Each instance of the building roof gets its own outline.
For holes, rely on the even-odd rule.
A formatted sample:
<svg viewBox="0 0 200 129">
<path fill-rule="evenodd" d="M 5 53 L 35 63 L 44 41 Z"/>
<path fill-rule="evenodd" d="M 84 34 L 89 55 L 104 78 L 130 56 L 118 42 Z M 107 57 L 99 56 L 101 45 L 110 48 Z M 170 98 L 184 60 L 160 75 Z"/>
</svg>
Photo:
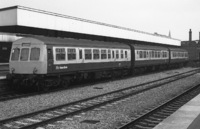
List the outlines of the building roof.
<svg viewBox="0 0 200 129">
<path fill-rule="evenodd" d="M 35 9 L 21 6 L 14 6 L 12 7 L 0 9 L 0 31 L 5 29 L 5 27 L 14 27 L 12 28 L 8 28 L 8 31 L 12 31 L 16 29 L 18 27 L 22 27 L 19 29 L 24 29 L 21 33 L 25 32 L 26 33 L 30 30 L 26 31 L 27 27 L 32 28 L 35 30 L 38 29 L 46 29 L 43 31 L 50 30 L 55 30 L 57 32 L 53 32 L 51 33 L 63 32 L 76 33 L 80 34 L 84 34 L 92 36 L 102 36 L 116 38 L 131 40 L 138 41 L 142 41 L 146 42 L 164 44 L 180 46 L 180 40 L 175 39 L 167 36 L 159 35 L 128 28 L 104 23 L 75 17 L 55 13 L 42 10 Z M 39 33 L 43 33 L 39 31 L 35 33 Z"/>
</svg>

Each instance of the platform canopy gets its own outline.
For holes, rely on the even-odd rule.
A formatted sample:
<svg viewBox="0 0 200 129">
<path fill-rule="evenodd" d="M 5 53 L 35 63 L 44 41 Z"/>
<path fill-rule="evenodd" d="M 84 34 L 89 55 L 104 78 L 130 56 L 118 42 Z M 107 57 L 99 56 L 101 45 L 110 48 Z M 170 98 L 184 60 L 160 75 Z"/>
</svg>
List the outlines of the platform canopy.
<svg viewBox="0 0 200 129">
<path fill-rule="evenodd" d="M 153 34 L 136 30 L 118 26 L 99 22 L 88 20 L 70 16 L 49 12 L 26 7 L 18 6 L 11 7 L 0 9 L 0 32 L 18 33 L 27 34 L 42 35 L 59 37 L 84 38 L 90 38 L 94 39 L 99 37 L 107 40 L 118 41 L 114 39 L 123 39 L 119 41 L 138 42 L 142 41 L 143 42 L 170 45 L 180 46 L 180 40 L 174 39 L 167 36 L 157 34 Z"/>
</svg>

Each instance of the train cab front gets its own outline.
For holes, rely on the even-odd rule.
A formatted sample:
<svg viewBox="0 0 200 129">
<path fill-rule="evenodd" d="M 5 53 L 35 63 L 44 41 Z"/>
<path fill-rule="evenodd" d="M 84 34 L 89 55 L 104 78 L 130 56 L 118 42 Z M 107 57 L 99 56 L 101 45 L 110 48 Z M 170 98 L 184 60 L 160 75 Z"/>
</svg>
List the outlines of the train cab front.
<svg viewBox="0 0 200 129">
<path fill-rule="evenodd" d="M 38 40 L 33 38 L 23 38 L 18 40 L 13 43 L 11 52 L 10 56 L 9 65 L 9 73 L 7 76 L 7 80 L 14 85 L 18 85 L 22 86 L 26 85 L 27 86 L 35 85 L 37 82 L 39 78 L 40 78 L 47 73 L 47 59 L 46 54 L 47 56 L 46 46 L 45 44 Z"/>
</svg>

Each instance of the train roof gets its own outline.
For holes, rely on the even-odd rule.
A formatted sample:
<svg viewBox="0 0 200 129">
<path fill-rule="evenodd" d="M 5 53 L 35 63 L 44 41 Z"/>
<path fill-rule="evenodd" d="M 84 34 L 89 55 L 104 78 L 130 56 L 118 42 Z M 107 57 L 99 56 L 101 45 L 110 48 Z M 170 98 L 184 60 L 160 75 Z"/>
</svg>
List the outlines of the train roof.
<svg viewBox="0 0 200 129">
<path fill-rule="evenodd" d="M 4 33 L 0 33 L 0 42 L 12 42 L 18 39 L 23 38 L 12 34 Z"/>
<path fill-rule="evenodd" d="M 130 49 L 130 47 L 128 45 L 120 43 L 114 42 L 110 43 L 112 42 L 95 41 L 87 40 L 83 39 L 77 40 L 79 39 L 65 38 L 59 38 L 49 37 L 39 36 L 35 36 L 33 37 L 26 37 L 18 40 L 14 42 L 13 43 L 13 44 L 28 43 L 36 43 L 50 45 L 58 46 L 61 45 L 68 45 L 72 46 L 87 47 L 92 47 L 96 46 L 94 47 L 111 48 L 123 48 Z"/>
<path fill-rule="evenodd" d="M 172 51 L 177 51 L 188 52 L 187 50 L 180 48 L 174 48 L 170 47 L 168 48 Z"/>
<path fill-rule="evenodd" d="M 88 38 L 96 37 L 93 39 L 107 39 L 111 38 L 113 42 L 114 41 L 124 40 L 137 41 L 160 44 L 164 44 L 171 45 L 180 46 L 180 40 L 169 37 L 164 35 L 154 34 L 146 32 L 128 28 L 109 24 L 90 20 L 79 18 L 61 14 L 30 8 L 29 7 L 17 6 L 11 7 L 0 9 L 0 31 L 10 31 L 14 33 L 32 34 L 58 37 L 64 37 L 68 36 L 72 38 L 78 37 L 81 38 L 85 38 L 90 39 Z"/>
<path fill-rule="evenodd" d="M 167 47 L 157 46 L 144 45 L 136 44 L 132 44 L 132 47 L 133 45 L 135 49 L 150 50 L 148 49 L 155 50 L 168 50 L 168 48 Z"/>
</svg>

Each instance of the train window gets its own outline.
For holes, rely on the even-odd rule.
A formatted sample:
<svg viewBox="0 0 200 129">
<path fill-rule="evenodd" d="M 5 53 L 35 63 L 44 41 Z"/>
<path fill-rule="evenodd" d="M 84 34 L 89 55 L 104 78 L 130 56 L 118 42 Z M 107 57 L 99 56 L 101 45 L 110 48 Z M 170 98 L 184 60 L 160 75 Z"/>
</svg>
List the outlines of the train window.
<svg viewBox="0 0 200 129">
<path fill-rule="evenodd" d="M 92 59 L 92 53 L 91 49 L 85 49 L 85 59 L 88 60 Z"/>
<path fill-rule="evenodd" d="M 145 51 L 145 58 L 148 58 L 148 51 Z"/>
<path fill-rule="evenodd" d="M 163 52 L 163 57 L 166 58 L 167 56 L 166 52 Z"/>
<path fill-rule="evenodd" d="M 12 53 L 11 60 L 15 61 L 19 59 L 19 57 L 20 49 L 18 48 L 14 48 L 12 51 Z"/>
<path fill-rule="evenodd" d="M 166 56 L 166 52 L 163 52 L 162 55 L 163 58 L 167 57 Z"/>
<path fill-rule="evenodd" d="M 112 57 L 114 60 L 115 56 L 115 52 L 116 51 L 112 50 Z"/>
<path fill-rule="evenodd" d="M 142 51 L 139 51 L 139 58 L 142 58 Z"/>
<path fill-rule="evenodd" d="M 2 47 L 2 50 L 7 50 L 9 48 L 5 47 Z"/>
<path fill-rule="evenodd" d="M 159 57 L 158 56 L 158 54 L 156 50 L 155 52 L 155 58 Z"/>
<path fill-rule="evenodd" d="M 150 59 L 152 56 L 152 51 L 148 51 L 150 52 L 148 54 Z"/>
<path fill-rule="evenodd" d="M 119 59 L 119 50 L 116 50 L 116 59 Z"/>
<path fill-rule="evenodd" d="M 21 53 L 20 60 L 23 61 L 27 61 L 29 56 L 29 48 L 22 48 Z"/>
<path fill-rule="evenodd" d="M 108 50 L 108 59 L 111 59 L 111 50 Z"/>
<path fill-rule="evenodd" d="M 107 59 L 107 57 L 106 50 L 101 50 L 101 59 Z"/>
<path fill-rule="evenodd" d="M 125 53 L 125 58 L 128 58 L 128 55 L 126 50 Z"/>
<path fill-rule="evenodd" d="M 30 60 L 39 60 L 40 54 L 40 48 L 31 48 Z"/>
<path fill-rule="evenodd" d="M 143 57 L 146 58 L 146 51 L 143 51 Z"/>
<path fill-rule="evenodd" d="M 160 58 L 161 54 L 158 50 L 158 58 Z"/>
<path fill-rule="evenodd" d="M 93 49 L 93 59 L 99 59 L 100 58 L 100 54 L 99 56 L 100 52 L 99 49 Z"/>
<path fill-rule="evenodd" d="M 155 51 L 152 51 L 152 58 L 156 57 L 155 56 Z"/>
<path fill-rule="evenodd" d="M 125 58 L 124 57 L 124 54 L 122 49 L 121 51 L 121 59 Z"/>
<path fill-rule="evenodd" d="M 64 48 L 56 48 L 56 60 L 59 60 L 57 61 L 61 60 L 65 60 L 65 55 L 66 57 L 65 50 Z"/>
<path fill-rule="evenodd" d="M 74 48 L 68 48 L 67 50 L 68 60 L 76 60 L 76 49 Z M 82 55 L 82 54 L 81 53 L 81 55 Z"/>
<path fill-rule="evenodd" d="M 79 59 L 82 59 L 82 50 L 79 50 Z"/>
<path fill-rule="evenodd" d="M 145 51 L 146 55 L 146 58 L 148 58 L 148 51 Z"/>
</svg>

